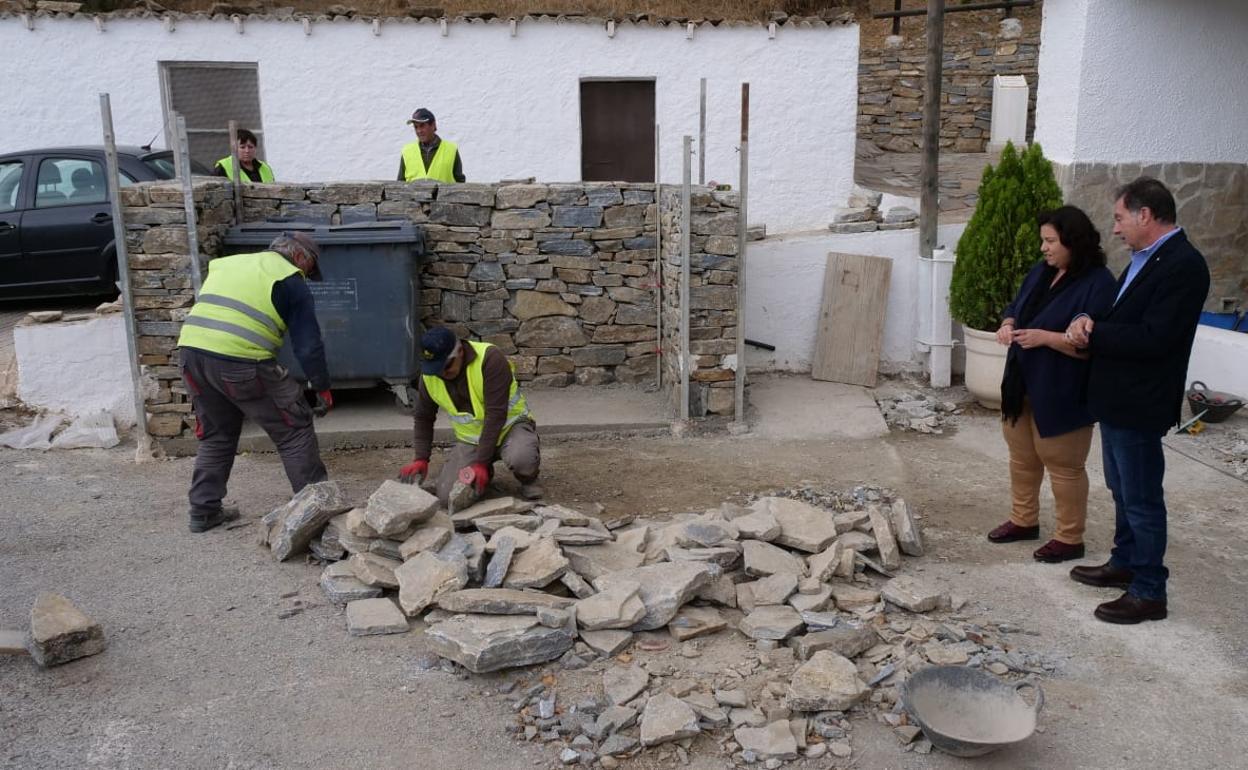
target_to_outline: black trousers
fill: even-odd
[[[197,420],[196,433],[199,443],[189,496],[191,515],[210,515],[220,510],[235,457],[244,417],[250,419],[266,432],[277,448],[293,491],[297,492],[307,485],[327,479],[327,471],[320,457],[311,409],[304,398],[301,386],[275,361],[248,363],[220,359],[189,348],[180,348],[183,376]]]

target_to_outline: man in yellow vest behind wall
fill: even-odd
[[[178,343],[183,379],[196,416],[197,453],[189,495],[191,532],[204,532],[239,516],[237,509],[222,506],[237,448],[244,416],[262,428],[275,444],[293,492],[327,478],[312,423],[313,414],[325,414],[333,404],[327,365],[313,297],[304,279],[320,280],[319,251],[312,239],[301,233],[285,233],[274,240],[267,251],[212,259],[199,296],[183,324]],[[289,330],[292,351],[317,394],[317,407],[309,407],[302,388],[275,359]]]
[[[478,496],[483,493],[492,476],[494,460],[500,459],[510,468],[521,486],[520,495],[527,499],[538,499],[544,493],[537,481],[540,467],[540,450],[538,432],[506,356],[500,349],[489,343],[458,340],[453,331],[445,327],[434,327],[421,337],[422,369],[414,411],[414,460],[400,470],[400,481],[417,484],[428,475],[435,420],[439,407],[448,413],[456,442],[438,475],[437,495],[445,505],[460,471],[469,467]]]
[[[403,147],[398,175],[398,181],[412,181],[420,179],[430,179],[445,183],[466,182],[457,145],[438,136],[436,120],[432,112],[425,108],[418,108],[407,122],[414,127],[418,141],[408,143]]]

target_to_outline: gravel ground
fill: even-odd
[[[251,524],[192,537],[186,530],[184,504],[190,459],[133,464],[133,445],[112,449],[48,453],[0,451],[0,628],[22,628],[37,591],[63,592],[104,625],[110,648],[101,655],[43,672],[21,657],[0,658],[0,765],[23,768],[327,768],[344,766],[472,768],[557,767],[557,748],[512,742],[504,730],[514,720],[506,700],[489,694],[504,678],[534,682],[546,668],[464,679],[422,666],[425,650],[418,628],[402,636],[351,638],[342,612],[321,597],[316,567],[300,562],[278,564],[255,544],[258,517],[289,496],[275,455],[240,456],[230,491]],[[1110,627],[1091,618],[1093,605],[1116,594],[1071,583],[1064,567],[1034,563],[1030,544],[988,545],[982,534],[1004,518],[1009,496],[1003,446],[993,417],[965,415],[943,435],[895,434],[885,441],[777,443],[742,436],[549,442],[543,450],[548,497],[568,505],[601,500],[610,514],[654,514],[711,507],[731,498],[808,481],[840,489],[867,483],[896,489],[923,513],[930,554],[906,566],[969,598],[975,616],[1026,628],[1028,650],[1064,662],[1044,684],[1048,697],[1040,735],[976,763],[981,767],[1108,768],[1148,763],[1160,767],[1239,767],[1248,748],[1248,594],[1245,568],[1245,484],[1177,454],[1170,454],[1167,489],[1171,510],[1171,619],[1138,627]],[[940,755],[902,754],[888,729],[860,717],[853,722],[853,759],[800,762],[797,767],[963,768],[964,761]],[[332,476],[359,500],[407,459],[404,450],[337,452],[326,457]],[[1112,503],[1094,470],[1088,561],[1103,561],[1112,535]],[[569,692],[593,687],[600,664],[580,672],[553,671]],[[725,768],[722,755],[695,751],[690,768]],[[284,620],[278,615],[298,600],[305,610]],[[659,767],[651,757],[624,766]]]

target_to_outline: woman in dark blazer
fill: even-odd
[[[1026,276],[997,333],[998,343],[1009,346],[1002,388],[1003,433],[1008,446],[1012,501],[1010,519],[987,534],[990,541],[999,543],[1039,539],[1039,492],[1046,469],[1055,500],[1057,526],[1052,539],[1032,554],[1039,561],[1054,563],[1084,557],[1083,541],[1089,484],[1085,468],[1095,422],[1086,407],[1087,360],[1064,335],[1067,326],[1078,313],[1096,313],[1112,304],[1116,280],[1107,268],[1098,232],[1082,209],[1065,206],[1039,216],[1043,258]]]

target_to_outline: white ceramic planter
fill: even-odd
[[[1008,348],[999,344],[994,333],[975,330],[964,326],[963,330],[966,355],[965,372],[965,383],[968,390],[980,404],[991,409],[1000,409],[1001,403],[1000,390],[1004,372],[1007,352]]]

